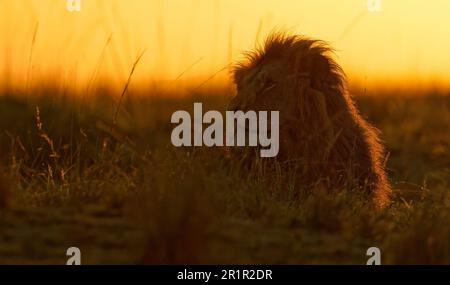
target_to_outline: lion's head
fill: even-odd
[[[228,110],[280,111],[280,136],[286,143],[297,138],[291,136],[301,136],[302,132],[311,139],[314,134],[321,136],[333,136],[333,131],[329,121],[344,118],[339,118],[345,111],[354,112],[352,105],[344,90],[345,78],[341,68],[330,56],[332,51],[325,42],[294,35],[292,36],[278,33],[269,36],[263,47],[253,52],[246,53],[246,60],[235,65],[234,80],[237,89],[237,93],[228,106]]]
[[[289,36],[282,34],[272,34],[266,41],[263,47],[253,52],[246,53],[246,60],[235,65],[234,74],[234,81],[238,91],[237,95],[231,103],[230,108],[247,106],[258,108],[264,108],[277,106],[284,109],[286,104],[300,102],[290,102],[292,92],[314,88],[320,90],[331,87],[341,89],[344,83],[344,78],[342,70],[330,57],[331,50],[324,41],[314,40],[295,35]]]

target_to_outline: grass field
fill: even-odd
[[[192,110],[193,102],[203,102],[204,109],[224,110],[228,97],[225,91],[212,91],[183,98],[167,96],[161,92],[149,91],[152,96],[137,98],[131,92],[124,99],[117,115],[117,124],[113,123],[118,104],[107,92],[97,91],[98,96],[85,100],[64,96],[61,92],[49,89],[36,91],[31,99],[15,94],[0,95],[0,150],[2,169],[0,192],[0,263],[39,264],[65,264],[67,247],[78,246],[81,250],[83,264],[229,263],[286,264],[366,264],[366,250],[373,245],[381,248],[383,264],[450,264],[450,96],[398,96],[394,93],[358,97],[357,102],[364,115],[380,129],[390,154],[388,163],[389,177],[395,189],[394,204],[388,209],[378,212],[360,195],[352,191],[336,191],[332,189],[307,191],[299,185],[293,187],[282,179],[287,173],[273,174],[280,179],[278,184],[264,183],[264,173],[258,169],[248,169],[226,158],[220,148],[174,148],[170,141],[170,115],[178,109]]]

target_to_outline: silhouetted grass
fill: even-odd
[[[382,263],[450,263],[450,152],[450,96],[402,97],[393,96],[357,97],[358,104],[368,119],[381,129],[390,154],[388,166],[391,181],[395,188],[394,203],[390,208],[380,212],[373,208],[364,196],[349,189],[306,188],[290,180],[290,173],[268,173],[258,164],[250,169],[226,157],[220,148],[174,148],[170,142],[170,115],[180,109],[192,111],[193,102],[203,102],[205,109],[224,110],[228,96],[220,91],[183,97],[171,96],[166,91],[149,90],[146,97],[138,97],[129,89],[127,100],[122,101],[115,125],[113,121],[117,103],[108,92],[98,89],[97,96],[84,101],[70,96],[58,96],[58,90],[35,90],[35,96],[26,101],[10,93],[0,97],[0,150],[3,176],[0,188],[0,263],[51,263],[64,264],[67,247],[77,246],[81,249],[84,263],[166,263],[248,263],[365,264],[367,247],[377,246],[382,250]]]

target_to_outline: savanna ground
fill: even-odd
[[[174,126],[170,124],[171,114],[178,109],[192,110],[193,102],[203,102],[204,109],[224,110],[228,98],[225,92],[213,91],[186,97],[169,97],[161,91],[150,90],[147,98],[138,98],[131,92],[125,96],[114,124],[117,102],[105,91],[97,90],[97,95],[86,100],[65,96],[63,92],[49,88],[32,92],[33,96],[6,94],[0,97],[0,149],[3,176],[0,197],[0,264],[65,264],[67,247],[78,246],[81,250],[83,264],[149,264],[210,263],[305,264],[366,264],[366,249],[374,245],[381,249],[383,264],[450,264],[450,96],[399,96],[395,93],[386,93],[381,96],[358,96],[357,100],[359,108],[379,129],[390,153],[388,164],[389,176],[395,189],[392,207],[377,212],[362,195],[352,190],[320,189],[310,191],[288,181],[289,174],[278,172],[268,174],[260,167],[247,168],[225,157],[221,148],[176,148],[171,145],[170,134]],[[277,183],[264,183],[266,175],[271,175]]]

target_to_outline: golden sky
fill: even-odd
[[[49,79],[74,86],[85,86],[89,83],[108,82],[120,85],[124,83],[137,56],[145,51],[133,77],[134,84],[147,84],[156,80],[172,81],[181,75],[177,82],[201,81],[216,73],[220,80],[227,79],[227,70],[217,73],[231,61],[239,58],[240,52],[251,48],[274,28],[282,29],[326,40],[336,49],[337,60],[344,68],[351,82],[372,86],[378,84],[416,87],[450,87],[450,0],[381,0],[381,10],[377,12],[369,11],[366,0],[81,0],[81,12],[69,12],[66,8],[66,0],[0,0],[0,76],[15,86],[34,85]]]

